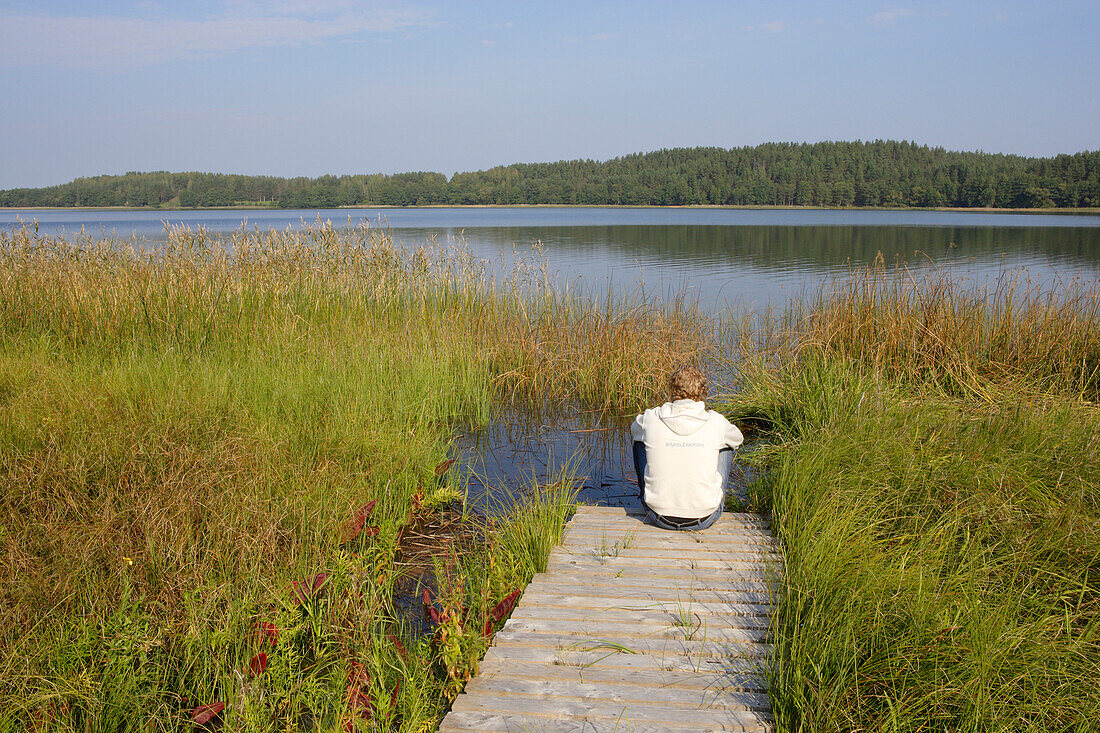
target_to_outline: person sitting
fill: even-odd
[[[743,436],[739,429],[716,411],[706,409],[707,383],[703,374],[693,366],[686,365],[674,370],[670,376],[670,402],[649,409],[637,416],[631,427],[634,463],[639,485],[639,495],[647,513],[646,522],[671,530],[702,530],[714,524],[721,515],[728,490],[733,451],[743,443]]]

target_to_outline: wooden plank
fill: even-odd
[[[719,690],[764,692],[768,686],[759,669],[753,669],[743,672],[714,669],[697,670],[689,667],[671,670],[654,664],[648,667],[634,666],[608,666],[597,663],[590,666],[553,664],[553,660],[522,661],[513,657],[493,658],[487,656],[479,666],[478,678],[518,678],[551,681],[565,685],[573,682],[596,684],[604,683],[635,686],[641,689],[664,687],[675,689]]]
[[[581,594],[594,594],[610,598],[631,598],[639,592],[650,591],[657,597],[678,598],[690,593],[695,597],[701,592],[733,594],[739,593],[762,596],[765,602],[770,602],[776,586],[760,580],[747,580],[703,578],[695,576],[678,576],[662,578],[640,576],[618,577],[612,586],[592,583],[583,573],[536,575],[527,588],[539,588],[551,585],[575,590]],[[747,603],[757,602],[745,598]]]
[[[568,566],[556,563],[548,566],[548,573],[558,582],[571,582],[585,585],[600,584],[608,588],[649,583],[653,587],[680,588],[748,588],[748,584],[754,584],[761,589],[778,588],[778,581],[770,577],[766,569],[737,571],[730,571],[719,569],[674,569],[664,570],[657,568],[633,567],[614,567],[598,563],[582,566]]]
[[[777,550],[755,549],[748,548],[730,549],[719,547],[696,546],[688,547],[681,545],[634,544],[626,546],[618,545],[612,542],[578,542],[566,537],[560,546],[554,550],[553,556],[579,555],[596,558],[607,557],[624,557],[647,558],[655,561],[692,558],[756,563],[766,567],[770,565],[782,570],[782,554]]]
[[[728,690],[720,688],[679,687],[669,684],[649,688],[609,681],[564,683],[560,680],[544,680],[492,675],[480,675],[466,685],[465,693],[501,696],[514,696],[532,700],[600,700],[606,703],[624,704],[633,707],[655,704],[672,708],[771,711],[767,693]]]
[[[602,539],[609,544],[617,541],[636,545],[649,544],[696,547],[701,546],[733,550],[742,549],[778,549],[780,543],[772,538],[754,535],[747,535],[740,539],[727,534],[709,534],[705,532],[674,532],[662,530],[651,531],[647,528],[610,527],[603,525],[596,527],[577,525],[569,525],[563,531],[563,541],[593,540],[598,543]]]
[[[585,522],[569,525],[563,532],[563,540],[571,541],[571,537],[580,535],[598,538],[602,535],[612,540],[623,538],[639,541],[651,539],[682,543],[686,546],[693,546],[697,544],[706,544],[714,546],[734,546],[739,545],[749,548],[777,549],[780,543],[758,530],[747,530],[735,532],[722,530],[695,532],[642,528],[637,525],[610,526],[603,524]]]
[[[670,618],[666,618],[657,623],[648,624],[593,620],[579,623],[567,620],[534,618],[513,618],[506,623],[504,629],[515,632],[539,633],[570,639],[574,642],[586,639],[649,640],[662,639],[685,640],[708,640],[722,642],[756,643],[765,640],[767,633],[766,629],[741,627],[724,624],[714,624],[701,617],[686,617],[681,624]]]
[[[662,673],[723,674],[748,676],[762,680],[766,660],[759,658],[737,657],[711,658],[688,657],[681,654],[627,654],[605,649],[586,651],[575,649],[562,650],[546,647],[499,645],[490,647],[483,660],[483,664],[499,663],[507,667],[538,666],[545,670],[561,668],[573,672],[588,672],[600,670],[610,672],[626,670],[632,673],[647,672]]]
[[[610,589],[616,586],[615,580],[651,580],[656,585],[664,585],[672,587],[681,587],[709,585],[718,587],[736,582],[748,581],[766,583],[769,578],[765,569],[753,570],[749,569],[729,570],[714,568],[684,569],[680,570],[630,566],[617,567],[599,563],[556,562],[551,560],[547,570],[556,577],[584,583],[598,583]]]
[[[640,537],[627,535],[617,537],[604,534],[590,534],[586,536],[570,532],[563,535],[561,549],[576,552],[592,552],[602,554],[629,554],[652,557],[683,557],[685,553],[703,556],[715,555],[725,557],[748,557],[765,560],[782,560],[782,554],[779,549],[743,544],[714,543],[710,542],[687,543],[671,538]]]
[[[581,636],[512,629],[507,626],[494,637],[494,644],[549,648],[561,651],[591,651],[600,650],[611,653],[680,656],[700,658],[743,658],[766,659],[772,651],[770,644],[760,641],[727,641],[707,639],[687,639],[616,636]]]
[[[651,533],[655,535],[669,535],[689,537],[696,535],[707,537],[724,537],[767,538],[773,536],[768,528],[759,526],[717,523],[704,530],[670,530],[647,524],[639,519],[628,517],[607,519],[584,516],[578,516],[569,521],[567,528],[587,529],[591,531],[634,531]]]
[[[682,537],[686,538],[701,537],[706,538],[721,537],[769,538],[774,536],[767,527],[748,525],[717,523],[708,528],[700,530],[685,529],[681,530],[666,529],[646,523],[636,518],[626,517],[607,520],[599,518],[578,516],[569,521],[565,527],[594,531],[623,532],[636,532],[659,536]]]
[[[639,504],[629,508],[619,507],[608,507],[585,505],[578,505],[574,516],[590,516],[608,520],[622,517],[641,519],[647,515]],[[720,518],[718,523],[738,523],[756,526],[770,526],[769,520],[757,514],[749,513],[724,511]]]
[[[692,623],[696,625],[704,623],[710,628],[725,626],[740,628],[767,628],[769,623],[769,609],[752,613],[731,612],[688,602],[645,608],[611,607],[589,608],[573,606],[567,607],[544,605],[535,600],[525,598],[525,602],[513,612],[512,618],[566,622],[577,625],[612,618],[617,622],[643,625],[678,624]]]
[[[617,546],[612,543],[605,544],[593,543],[577,543],[569,542],[555,548],[550,555],[550,560],[572,557],[592,559],[606,559],[638,557],[645,558],[643,554],[633,554],[632,548]],[[764,568],[767,563],[761,558],[762,553],[754,553],[750,555],[724,552],[720,549],[709,548],[677,547],[673,546],[668,549],[679,556],[654,558],[658,560],[677,560],[684,562],[691,560],[705,560],[750,563]]]
[[[583,551],[596,552],[608,555],[640,550],[645,550],[646,554],[676,552],[684,554],[752,555],[756,556],[779,555],[781,551],[778,547],[769,547],[763,544],[744,542],[721,542],[709,541],[697,542],[689,538],[683,539],[633,535],[629,533],[618,535],[611,535],[604,533],[587,533],[567,532],[562,535],[561,545],[557,549],[568,551],[579,548]]]
[[[452,712],[493,716],[509,714],[520,717],[522,728],[515,719],[507,724],[511,727],[495,727],[486,717],[478,721],[481,730],[562,730],[560,726],[563,721],[583,722],[589,725],[597,721],[611,723],[617,722],[620,731],[637,730],[639,725],[656,725],[676,729],[733,731],[766,730],[771,718],[762,712],[718,709],[697,710],[644,705],[634,706],[597,700],[582,701],[568,700],[534,700],[504,696],[490,697],[463,694],[458,696],[452,708]],[[553,724],[548,727],[537,727],[549,722]],[[662,730],[660,726],[651,730]],[[588,727],[579,730],[592,730]],[[456,717],[456,723],[462,718]]]
[[[772,730],[766,722],[748,727],[743,724],[734,725],[728,721],[714,721],[701,727],[696,723],[681,724],[668,722],[652,723],[633,721],[619,714],[614,720],[534,719],[523,716],[475,712],[454,712],[450,713],[438,729],[439,733],[472,733],[505,731],[511,733],[668,733],[678,731],[697,733],[714,733],[720,731],[736,731],[744,733]]]
[[[698,582],[692,583],[689,577],[686,582],[661,584],[643,582],[631,583],[621,577],[616,584],[614,595],[609,595],[607,587],[564,582],[563,578],[540,573],[528,586],[525,593],[557,593],[605,599],[611,605],[620,605],[624,601],[633,603],[640,599],[652,602],[694,599],[698,601],[740,603],[755,605],[772,605],[777,599],[767,583],[746,581],[723,584],[719,587]]]
[[[623,554],[604,555],[588,553],[563,553],[551,555],[549,568],[556,566],[579,566],[594,564],[603,567],[635,567],[666,570],[676,569],[697,570],[716,569],[734,571],[748,571],[765,572],[764,563],[748,559],[727,559],[710,556],[653,559]]]
[[[663,614],[677,617],[687,614],[725,619],[733,623],[744,623],[763,626],[768,624],[775,607],[759,604],[738,604],[722,602],[709,603],[687,598],[676,601],[646,601],[642,599],[618,603],[608,604],[606,599],[601,599],[590,596],[562,596],[551,594],[529,596],[513,614],[561,618],[574,618],[581,619],[596,615],[612,615],[618,618],[632,618],[641,614]]]
[[[632,517],[643,518],[646,514],[640,503],[629,508],[619,507],[611,507],[588,505],[578,505],[575,516],[595,516],[608,519],[624,517]],[[757,514],[742,512],[723,512],[718,523],[739,523],[757,526],[770,526],[770,521]]]
[[[604,545],[597,543],[582,543],[566,541],[560,547],[561,552],[554,552],[556,557],[572,555],[597,559],[618,557],[646,559],[656,564],[668,560],[680,560],[691,558],[702,560],[706,559],[758,564],[762,567],[775,566],[778,572],[782,570],[782,556],[779,552],[760,550],[727,551],[723,549],[702,547],[694,548],[671,546],[664,547],[652,546],[637,546],[619,547],[612,544]]]

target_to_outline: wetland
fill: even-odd
[[[684,360],[704,365],[712,379],[713,406],[753,432],[739,463],[740,503],[772,517],[787,556],[769,690],[781,730],[907,728],[1079,728],[1100,714],[1095,688],[1100,614],[1097,411],[1100,394],[1100,217],[927,212],[533,209],[428,210],[315,212],[236,212],[29,212],[0,232],[0,420],[3,628],[0,638],[0,729],[16,730],[28,719],[58,729],[179,728],[205,717],[246,730],[305,729],[419,730],[432,727],[478,661],[514,595],[544,564],[573,501],[626,505],[636,496],[624,429],[637,410],[663,399],[665,375]]]

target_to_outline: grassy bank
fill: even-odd
[[[295,233],[239,233],[223,243],[184,229],[171,231],[167,247],[153,254],[94,240],[66,243],[23,228],[0,237],[0,729],[174,730],[210,715],[231,730],[337,728],[422,730],[430,728],[483,649],[498,605],[543,565],[569,505],[570,478],[534,490],[507,519],[477,519],[452,501],[463,487],[446,469],[450,437],[461,424],[482,424],[503,404],[534,406],[552,401],[591,408],[632,408],[652,401],[670,367],[707,347],[707,325],[691,310],[578,299],[552,289],[534,262],[506,282],[488,283],[478,264],[460,250],[401,252],[382,232],[319,226]],[[424,636],[399,601],[421,591],[416,579],[426,579],[435,633]]]
[[[1042,292],[1004,283],[994,291],[974,292],[945,279],[920,280],[872,272],[824,291],[817,301],[772,322],[763,333],[744,334],[739,369],[744,391],[727,407],[732,416],[759,427],[772,441],[756,458],[769,470],[756,490],[784,541],[786,566],[775,638],[778,662],[771,672],[771,696],[781,731],[863,730],[1090,731],[1100,717],[1100,411],[1100,296],[1095,285]]]

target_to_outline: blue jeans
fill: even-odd
[[[633,459],[639,486],[639,497],[643,506],[647,511],[646,522],[668,530],[703,530],[714,524],[722,514],[725,501],[730,489],[730,472],[732,467],[734,448],[724,448],[718,452],[717,468],[722,478],[723,498],[716,510],[711,515],[701,518],[687,518],[665,517],[654,512],[645,502],[645,469],[647,461],[645,442],[633,441]]]

